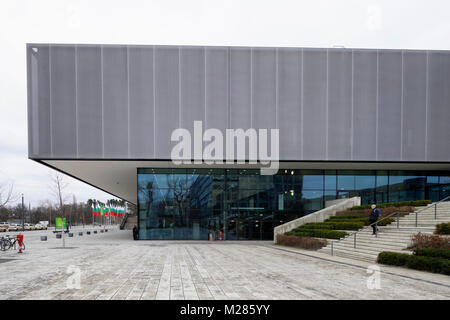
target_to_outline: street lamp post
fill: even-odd
[[[25,219],[24,214],[24,196],[22,193],[22,231],[24,231],[24,217]]]

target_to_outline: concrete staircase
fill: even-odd
[[[341,240],[329,240],[329,245],[318,251],[331,254],[331,241],[333,242],[333,255],[360,260],[375,262],[379,253],[383,251],[387,251],[405,253],[412,253],[407,248],[411,243],[411,237],[420,232],[424,234],[433,234],[436,224],[444,222],[450,222],[450,202],[441,202],[437,204],[437,219],[435,219],[435,206],[431,205],[427,207],[417,207],[415,212],[418,212],[417,217],[417,228],[416,225],[416,214],[413,213],[399,218],[399,228],[397,228],[397,221],[383,227],[379,227],[378,236],[372,235],[372,227],[366,227],[360,230],[356,235],[356,249],[354,246],[354,236],[352,232],[346,237]]]
[[[135,225],[137,225],[137,215],[128,215],[124,226],[124,230],[132,230]]]

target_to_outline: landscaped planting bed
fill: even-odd
[[[327,245],[327,240],[323,239],[319,239],[311,237],[290,235],[277,234],[277,244],[282,245],[296,247],[311,250],[317,250]]]
[[[432,235],[427,235],[419,233],[412,237],[412,243],[413,255],[391,252],[382,252],[378,255],[377,262],[383,264],[407,267],[408,268],[450,275],[450,238],[446,236]]]
[[[441,224],[437,224],[436,227],[435,234],[446,235],[450,235],[450,223],[439,223]]]
[[[450,260],[447,258],[437,257],[422,255],[425,252],[419,251],[413,255],[391,252],[382,252],[378,255],[377,262],[382,264],[398,266],[403,266],[412,269],[427,271],[435,273],[440,273],[450,275]],[[442,249],[448,251],[448,252],[443,255],[446,255],[450,254],[450,249]]]
[[[421,206],[425,206],[431,204],[431,200],[416,200],[414,201],[405,201],[397,202],[381,203],[377,204],[378,208],[397,207],[411,206],[414,207]],[[370,209],[371,205],[369,204],[367,205],[355,206],[350,209],[351,210]]]

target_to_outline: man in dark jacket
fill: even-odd
[[[375,223],[381,215],[381,211],[378,208],[377,209],[375,204],[372,204],[371,209],[371,211],[369,219],[369,224],[371,224],[373,231],[373,235],[376,235],[377,231],[378,231],[377,224]]]
[[[138,240],[138,230],[136,224],[133,228],[133,238],[134,240]]]

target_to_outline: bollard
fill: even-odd
[[[68,235],[69,237],[73,237],[73,233],[68,233]]]
[[[42,236],[40,237],[41,241],[47,241],[47,236]]]
[[[79,236],[83,236],[83,232],[79,232],[78,234]]]

